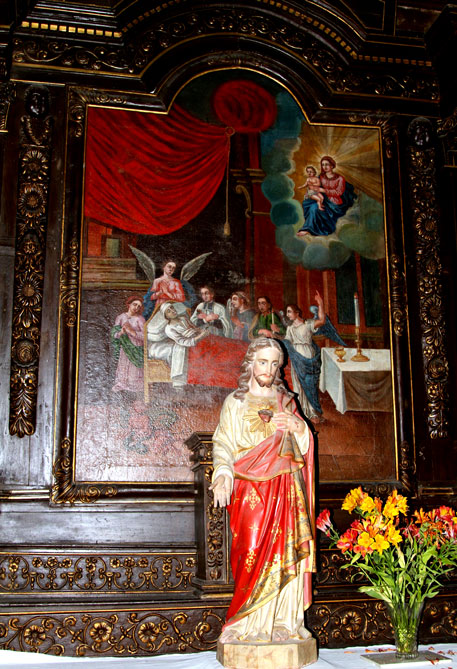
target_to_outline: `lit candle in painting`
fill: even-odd
[[[360,317],[359,304],[358,293],[354,293],[354,300],[355,320],[355,327],[360,327]]]

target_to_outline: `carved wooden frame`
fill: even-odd
[[[75,425],[77,351],[77,328],[81,253],[79,246],[82,199],[82,173],[66,172],[66,198],[60,274],[60,308],[57,398],[56,411],[56,438],[53,469],[54,482],[52,487],[51,500],[54,504],[92,503],[104,499],[135,499],[139,496],[151,499],[166,499],[173,490],[173,500],[177,496],[190,502],[194,497],[193,484],[137,484],[79,483],[74,479],[75,447],[74,439]],[[68,93],[67,163],[77,166],[82,166],[86,110],[89,104],[122,106],[127,109],[140,107],[162,111],[163,107],[159,100],[146,96],[106,92],[70,86]],[[387,263],[390,272],[391,294],[391,319],[394,324],[393,335],[400,343],[405,340],[403,326],[406,310],[405,303],[406,299],[402,265],[402,249],[395,251],[402,239],[396,239],[392,231],[388,232],[389,255],[393,262]],[[403,487],[409,492],[414,492],[414,458],[410,445],[410,438],[403,429],[406,424],[404,417],[396,427],[397,479],[390,484]],[[361,118],[356,115],[349,116],[349,120],[356,125],[381,126],[383,136],[388,137],[388,116],[382,115]],[[348,482],[327,486],[330,495],[340,498],[348,486]],[[403,382],[394,391],[398,406],[406,404],[400,394],[408,384]],[[387,161],[392,153],[392,147],[387,138],[385,152]],[[387,486],[383,483],[375,485],[376,490],[385,490]]]
[[[173,499],[181,498],[190,502],[194,499],[192,484],[138,484],[78,483],[74,477],[75,449],[75,376],[77,367],[76,330],[78,314],[80,263],[81,254],[79,245],[82,199],[82,173],[73,167],[72,173],[66,172],[66,198],[60,274],[60,308],[58,372],[56,415],[56,434],[51,501],[56,504],[91,503],[105,499],[136,499],[140,496],[152,500],[165,500],[173,493]],[[393,217],[393,206],[402,207],[401,199],[395,203],[395,194],[389,194],[385,201],[390,203],[390,211],[386,210],[387,226],[387,280],[390,287],[390,312],[393,364],[395,368],[394,383],[395,412],[396,480],[368,485],[379,493],[397,486],[415,495],[415,460],[411,412],[404,408],[412,404],[408,391],[410,385],[407,301],[403,220],[399,226]],[[165,106],[158,98],[137,94],[128,94],[75,87],[68,87],[67,163],[77,167],[82,165],[86,111],[89,104],[107,105],[163,111]],[[395,182],[399,178],[397,165],[398,153],[397,129],[390,115],[385,113],[361,115],[346,113],[346,122],[381,128],[384,167],[387,174],[393,173]],[[344,495],[350,483],[321,484],[321,498],[339,500]],[[344,113],[340,110],[336,115],[341,123]]]

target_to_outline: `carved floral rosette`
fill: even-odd
[[[172,593],[191,592],[196,565],[195,551],[177,551],[171,552],[134,553],[83,553],[77,554],[29,552],[0,553],[0,592],[3,596],[23,594],[41,596],[47,593],[71,593],[75,595],[85,595],[93,593],[118,593],[127,591],[131,593],[153,592]]]
[[[97,612],[75,611],[70,615],[59,612],[35,613],[0,615],[0,649],[46,653],[53,655],[99,656],[106,654],[125,657],[180,652],[196,652],[214,649],[222,627],[225,609],[220,607],[157,606],[153,609],[119,610]]]
[[[426,118],[418,117],[411,122],[408,129],[409,140],[410,194],[415,235],[416,257],[418,272],[418,289],[425,382],[427,422],[429,435],[432,439],[449,437],[449,402],[448,387],[449,368],[446,344],[446,328],[442,290],[439,229],[438,224],[440,214],[436,189],[436,151],[432,141],[433,137],[432,123]]]
[[[21,437],[33,434],[35,430],[39,356],[45,259],[46,228],[53,119],[47,115],[49,105],[48,92],[46,88],[33,86],[26,91],[26,113],[21,119],[21,139],[19,149],[19,167],[16,220],[16,249],[14,273],[14,293],[12,327],[10,385],[10,413],[9,422],[10,434]]]

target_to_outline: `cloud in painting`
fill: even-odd
[[[262,191],[271,204],[270,217],[276,228],[276,242],[288,259],[295,264],[300,264],[307,269],[336,269],[345,263],[353,251],[368,259],[379,259],[385,256],[383,206],[379,200],[380,188],[379,168],[376,164],[378,145],[373,131],[352,128],[330,129],[328,138],[324,138],[325,127],[317,130],[306,123],[300,109],[288,94],[281,93],[277,96],[278,116],[275,126],[262,134],[262,166],[266,174],[262,187]],[[347,154],[351,153],[347,166],[342,166],[341,171],[349,182],[356,181],[357,198],[352,206],[337,222],[335,232],[327,236],[296,237],[296,232],[303,225],[304,217],[300,191],[296,194],[296,185],[306,179],[298,176],[294,156],[308,155],[308,145],[301,140],[303,123],[311,130],[311,140],[315,143],[313,160],[318,168],[317,155],[332,154],[332,140],[337,139],[340,147],[346,140]],[[331,150],[324,151],[325,139]],[[318,131],[321,137],[313,137]],[[317,149],[319,140],[322,145]]]

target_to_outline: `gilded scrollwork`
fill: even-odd
[[[457,163],[457,109],[454,109],[451,115],[437,122],[437,131],[438,137],[442,140],[443,146],[446,156],[446,161],[449,166],[455,166]]]
[[[384,497],[390,495],[394,486],[388,482],[383,482],[379,483],[365,483],[364,488],[371,496]]]
[[[385,64],[377,71],[378,64],[374,63],[370,69],[358,68],[355,59],[357,55],[342,38],[328,46],[322,41],[322,33],[330,43],[333,39],[334,31],[323,24],[321,20],[313,20],[301,12],[289,11],[282,18],[278,11],[274,17],[268,12],[261,9],[245,7],[238,9],[219,7],[182,12],[179,19],[163,17],[161,21],[151,29],[151,15],[143,23],[144,27],[142,32],[135,31],[134,43],[128,30],[124,33],[128,44],[109,45],[77,45],[67,40],[34,36],[17,38],[14,44],[13,61],[17,63],[49,65],[78,70],[140,76],[162,53],[192,39],[208,35],[234,34],[260,40],[293,53],[311,68],[316,75],[321,77],[332,90],[339,93],[356,93],[436,101],[439,96],[438,82],[432,70],[410,64],[407,71],[396,72],[396,62],[389,65],[390,72],[385,73]],[[242,65],[244,60],[236,61],[240,54],[236,54],[234,64]],[[348,60],[348,48],[352,57]]]
[[[392,639],[390,620],[384,603],[376,600],[358,602],[354,601],[319,604],[313,604],[308,611],[307,619],[308,625],[317,637],[321,647],[334,646],[354,645],[360,643],[386,643]]]
[[[49,183],[49,170],[51,155],[51,144],[53,120],[48,114],[49,106],[49,93],[43,86],[31,86],[26,92],[25,101],[26,113],[21,119],[21,136],[16,221],[16,249],[14,273],[14,294],[12,324],[10,386],[10,411],[9,422],[10,434],[21,437],[33,434],[35,429],[42,306],[45,259],[46,223]]]
[[[100,71],[106,69],[117,72],[127,71],[128,64],[125,58],[127,51],[114,47],[110,48],[105,44],[97,46],[92,45],[88,48],[77,46],[67,41],[53,38],[43,39],[35,36],[29,39],[25,38],[18,38],[14,39],[13,62],[22,63],[52,65],[58,65],[64,68]]]
[[[95,89],[80,88],[70,89],[68,108],[70,134],[79,139],[83,137],[84,133],[84,128],[86,113],[87,104],[107,105],[109,104],[122,105],[126,104],[128,97],[125,95],[105,92],[101,92]]]
[[[402,264],[401,258],[396,254],[391,254],[390,259],[389,267],[390,271],[391,295],[391,314],[394,333],[399,337],[403,335],[407,319],[406,286],[405,273]]]
[[[394,154],[394,148],[397,143],[398,139],[398,131],[396,127],[392,124],[390,119],[385,121],[381,125],[381,133],[383,146],[385,155],[389,160],[393,158]]]
[[[15,97],[16,93],[16,88],[15,84],[11,83],[2,83],[0,86],[0,131],[5,131],[7,128],[8,115],[11,104]]]
[[[321,549],[320,556],[320,565],[318,573],[316,575],[316,583],[318,587],[323,586],[346,586],[352,583],[359,585],[365,582],[362,574],[353,567],[349,567],[342,569],[343,565],[347,565],[348,561],[345,557],[339,550],[327,549]]]
[[[373,114],[371,113],[353,113],[348,116],[349,121],[355,124],[360,125],[378,126],[381,130],[382,142],[384,152],[387,158],[391,159],[393,155],[393,148],[397,140],[398,132],[392,121],[392,114],[380,113]]]
[[[449,637],[457,637],[457,602],[448,600],[439,600],[435,599],[430,602],[425,611],[425,616],[430,630],[430,634],[438,639],[444,636]]]
[[[79,484],[74,481],[73,476],[73,467],[72,463],[73,445],[70,439],[67,437],[61,441],[59,453],[54,461],[53,470],[54,483],[51,492],[51,501],[56,504],[70,504],[81,503],[88,504],[96,502],[102,497],[106,497],[110,498],[117,495],[117,487],[113,485],[93,484]]]
[[[221,631],[225,609],[216,607],[179,609],[173,611],[157,608],[148,612],[140,611],[109,611],[101,615],[85,612],[76,612],[69,616],[61,613],[43,613],[38,615],[22,614],[11,616],[4,616],[0,626],[0,649],[7,650],[28,651],[58,655],[69,654],[79,656],[109,655],[122,656],[148,655],[167,652],[186,652],[210,650],[214,648]]]
[[[225,509],[218,507],[214,507],[212,491],[208,488],[207,495],[206,516],[207,538],[207,565],[209,569],[209,575],[212,580],[219,580],[222,575],[222,568],[224,561],[224,534],[225,524],[224,519]],[[213,468],[210,466],[205,468],[205,480],[207,486],[211,481]]]
[[[406,492],[413,494],[415,491],[415,476],[416,470],[415,461],[413,455],[413,451],[410,444],[406,441],[400,443],[399,456],[399,478]]]
[[[440,248],[438,225],[439,211],[436,189],[436,155],[432,140],[433,130],[431,123],[427,118],[418,117],[411,122],[408,129],[409,142],[410,190],[415,235],[416,257],[418,269],[418,287],[421,322],[422,346],[427,402],[427,418],[429,434],[432,439],[447,437],[449,424],[448,416],[449,408],[448,383],[449,369],[445,338],[446,328],[442,295]]]
[[[167,553],[155,554],[88,554],[79,556],[60,554],[48,555],[28,553],[11,553],[0,555],[0,591],[5,595],[23,593],[69,592],[82,595],[98,592],[182,592],[191,590],[191,582],[195,572],[196,558],[194,553],[172,555]]]
[[[61,308],[65,324],[69,327],[73,327],[76,323],[77,316],[78,296],[79,264],[79,245],[78,240],[75,236],[70,242],[68,252],[61,262],[60,279],[60,300]]]

